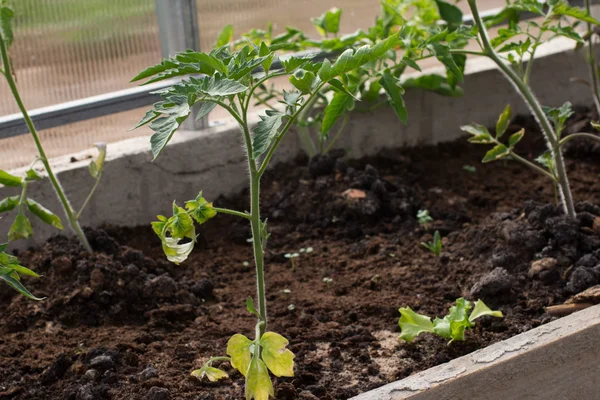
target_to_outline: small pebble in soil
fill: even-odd
[[[148,400],[169,400],[170,398],[170,393],[168,389],[155,386],[148,391],[146,398]]]
[[[107,355],[101,355],[94,357],[90,362],[90,368],[96,369],[99,370],[106,370],[115,368],[115,363],[113,359],[109,356]]]
[[[158,370],[153,366],[149,366],[149,367],[145,369],[141,372],[139,374],[139,380],[143,382],[158,377]]]
[[[503,268],[498,267],[489,273],[480,278],[479,281],[474,284],[470,291],[471,296],[475,298],[492,299],[498,296],[510,293],[512,287],[515,279]]]

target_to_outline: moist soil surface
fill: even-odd
[[[277,399],[344,399],[461,356],[553,320],[544,309],[600,282],[600,145],[574,140],[565,155],[579,215],[569,220],[555,204],[553,187],[545,177],[514,162],[479,163],[488,146],[470,145],[464,139],[451,143],[400,150],[386,150],[374,157],[353,161],[338,155],[310,160],[303,158],[271,169],[262,184],[262,215],[268,218],[271,235],[265,262],[270,329],[286,336],[296,357],[295,378],[274,378]],[[228,338],[237,332],[253,338],[255,321],[245,308],[245,299],[256,294],[248,225],[232,216],[220,215],[200,227],[199,243],[189,260],[179,266],[168,263],[150,226],[86,230],[95,253],[87,253],[73,240],[57,235],[42,247],[17,253],[23,264],[45,276],[25,282],[34,293],[48,298],[40,302],[30,301],[2,286],[0,293],[0,399],[57,399],[80,400],[123,399],[242,399],[244,379],[227,364],[222,365],[231,378],[213,383],[190,377],[190,372],[212,356],[224,355]],[[398,308],[406,306],[431,316],[443,316],[456,298],[463,296],[473,301],[479,298],[504,313],[504,319],[482,318],[463,341],[448,345],[447,340],[424,334],[410,344],[398,341]],[[530,118],[517,118],[510,127],[513,132],[524,126],[529,133],[519,146],[521,154],[532,159],[545,149]],[[235,197],[215,199],[217,206],[247,210],[247,192]],[[438,258],[419,244],[430,240],[437,229],[443,237],[443,252]],[[582,110],[568,122],[570,131],[589,130],[590,113]],[[417,211],[428,209],[434,221],[423,227],[416,219]],[[298,253],[292,264],[287,253]]]

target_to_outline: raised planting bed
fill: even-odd
[[[309,168],[303,156],[272,169],[264,178],[262,195],[263,215],[269,218],[272,234],[266,256],[267,289],[272,329],[285,334],[296,357],[295,378],[274,378],[277,399],[346,399],[466,355],[540,326],[567,330],[570,319],[556,321],[544,308],[561,304],[572,295],[599,283],[600,243],[597,220],[600,215],[599,146],[572,140],[567,162],[580,219],[569,221],[553,203],[553,189],[543,176],[514,163],[480,164],[482,148],[459,141],[407,149],[387,149],[356,162],[340,156],[330,169]],[[158,239],[146,224],[136,228],[112,227],[87,231],[95,254],[86,254],[74,240],[57,236],[40,247],[18,252],[21,262],[45,276],[40,280],[26,280],[33,293],[49,297],[38,304],[3,289],[0,349],[0,399],[226,399],[243,397],[244,378],[227,364],[221,364],[231,378],[214,384],[188,375],[210,357],[221,353],[233,333],[252,334],[253,318],[242,306],[255,289],[248,225],[232,217],[222,216],[199,227],[201,244],[181,267],[166,262]],[[427,315],[442,315],[457,297],[480,298],[505,314],[503,319],[482,318],[462,342],[451,343],[432,335],[422,335],[411,344],[398,341],[398,308],[407,306]],[[524,154],[537,154],[544,146],[531,119],[517,117],[508,129],[513,132],[524,126],[529,133],[520,145]],[[436,230],[443,235],[443,252],[439,258],[419,246]],[[239,194],[214,199],[217,206],[245,209],[248,194]],[[569,121],[568,131],[585,129],[592,113],[582,108]],[[566,365],[583,366],[590,360],[565,351],[556,353]],[[531,262],[544,258],[556,259],[549,268],[530,274]],[[419,209],[428,209],[433,219],[427,230],[415,220]],[[581,313],[596,328],[597,308]],[[293,264],[285,255],[299,253]],[[590,337],[588,328],[576,342]],[[553,381],[570,378],[550,374]]]

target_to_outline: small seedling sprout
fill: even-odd
[[[428,210],[425,209],[417,211],[417,215],[418,223],[423,226],[425,230],[428,230],[429,224],[431,222],[433,222],[433,218],[430,215]]]
[[[435,334],[443,338],[450,339],[450,344],[454,341],[465,341],[465,331],[475,326],[475,320],[483,316],[491,316],[502,319],[503,315],[501,311],[493,311],[487,307],[483,301],[478,300],[475,304],[473,309],[473,303],[463,298],[458,298],[454,306],[450,307],[448,315],[441,319],[437,317],[432,321],[430,317],[415,312],[409,307],[399,309],[401,316],[398,323],[401,329],[401,333],[399,339],[407,342],[411,342],[422,333],[430,333]]]
[[[442,242],[441,237],[439,231],[435,231],[433,238],[433,241],[429,242],[422,242],[421,245],[434,254],[438,257],[440,256],[442,249]]]

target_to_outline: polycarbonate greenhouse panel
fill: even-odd
[[[128,81],[144,67],[157,62],[161,55],[155,6],[155,0],[20,0],[12,2],[15,13],[14,27],[15,31],[15,41],[11,49],[11,54],[23,100],[29,110],[120,90],[134,86]],[[0,85],[0,116],[19,112],[3,79]]]

